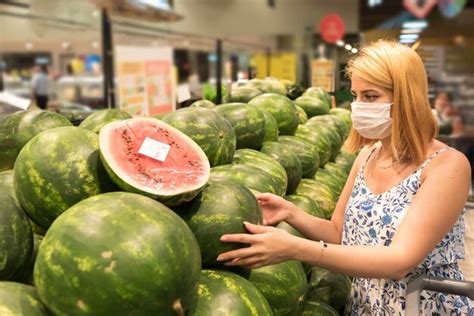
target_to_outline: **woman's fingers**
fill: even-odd
[[[249,234],[227,234],[221,236],[220,241],[227,242],[234,242],[251,244],[255,239],[255,238],[253,235]]]
[[[259,253],[252,247],[247,247],[245,248],[241,248],[239,249],[226,252],[219,255],[216,260],[219,261],[227,261],[231,260],[232,261],[236,259],[240,259],[245,258]]]
[[[250,268],[262,263],[262,259],[258,257],[252,256],[253,257],[243,258],[237,258],[231,261],[225,263],[226,266],[238,266],[236,265],[246,268]]]

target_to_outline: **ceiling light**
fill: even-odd
[[[403,34],[416,34],[421,33],[422,29],[402,29],[401,32]]]
[[[343,47],[345,43],[343,42],[345,41],[340,40],[339,39],[336,43],[337,46],[342,47]]]
[[[417,34],[401,34],[400,37],[400,39],[414,39],[414,40],[418,39],[419,35]]]
[[[94,49],[95,47],[95,49],[99,47],[99,43],[97,41],[93,41],[91,44]]]
[[[25,47],[27,50],[31,50],[33,48],[33,44],[29,42],[28,41],[25,45]]]
[[[61,45],[63,48],[64,49],[66,49],[70,47],[70,43],[68,42],[62,42]]]
[[[353,52],[354,54],[358,52],[358,49],[356,48],[352,48],[351,50],[352,54]]]
[[[420,20],[418,21],[413,21],[405,22],[402,24],[402,28],[407,29],[423,29],[427,27],[428,27],[428,22],[425,20]]]
[[[344,47],[346,48],[344,49],[351,50],[352,48],[353,47],[349,44],[346,44]]]

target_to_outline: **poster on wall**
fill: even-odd
[[[251,61],[252,65],[256,68],[256,78],[263,79],[269,76],[274,77],[280,79],[284,79],[292,81],[296,80],[297,59],[297,55],[294,53],[272,53],[269,60],[267,53],[258,53],[253,55]],[[270,69],[267,67],[270,66]]]
[[[173,78],[173,54],[171,48],[116,46],[115,60],[117,79],[117,95],[119,108],[133,115],[154,115],[175,110],[175,86]]]
[[[312,76],[311,85],[314,87],[320,87],[329,92],[334,90],[334,64],[332,60],[321,58],[317,59],[313,59],[311,66],[311,78]]]

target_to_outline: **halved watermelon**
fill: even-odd
[[[167,205],[178,205],[193,199],[208,181],[210,173],[210,164],[203,150],[188,136],[171,126],[157,119],[140,117],[111,123],[102,128],[99,135],[99,142],[101,158],[111,178],[122,190],[143,194],[156,199]],[[169,145],[169,150],[167,154],[160,153],[159,148],[164,147],[164,153]],[[151,156],[146,155],[147,150]]]

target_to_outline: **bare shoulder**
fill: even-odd
[[[444,151],[436,156],[428,165],[425,170],[425,175],[439,174],[441,173],[446,175],[457,174],[463,174],[466,176],[470,177],[471,173],[471,170],[469,162],[466,156],[462,153],[455,149],[450,147],[449,149]],[[428,155],[430,155],[435,152],[443,148],[447,147],[447,145],[439,141],[435,141],[430,148]]]
[[[360,151],[355,160],[353,166],[358,170],[367,160],[372,152],[377,148],[378,144],[378,143],[372,145],[363,147]]]

